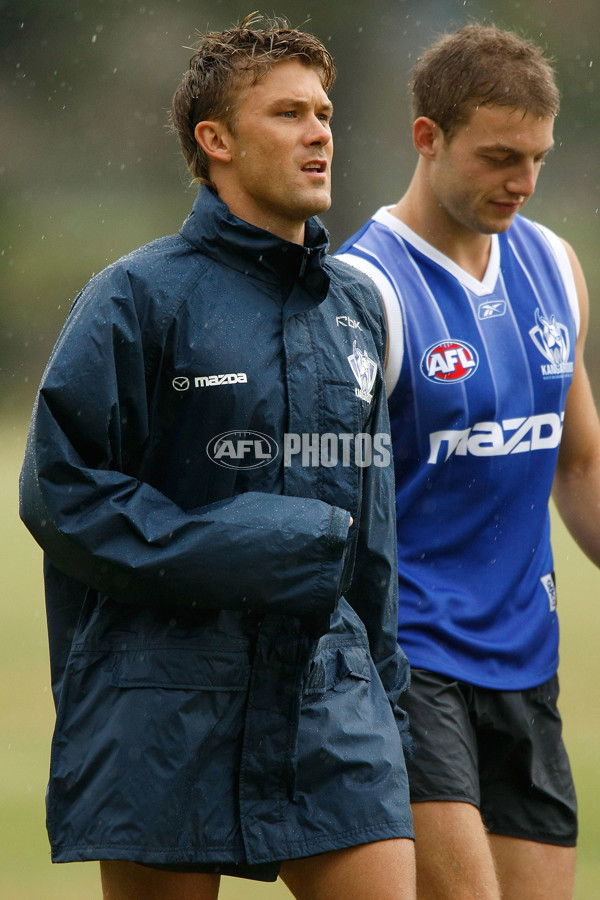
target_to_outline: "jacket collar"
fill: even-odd
[[[256,227],[232,214],[226,205],[211,188],[203,185],[200,189],[190,214],[183,223],[180,233],[183,238],[205,254],[235,269],[264,281],[279,282],[287,293],[296,281],[300,281],[311,294],[320,300],[326,295],[329,284],[329,277],[323,266],[329,244],[328,234],[318,218],[312,217],[306,223],[304,246],[289,242],[271,233]]]

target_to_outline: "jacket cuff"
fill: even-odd
[[[342,550],[347,540],[350,524],[351,517],[349,512],[338,507],[332,507],[330,517],[328,533],[329,541],[333,552]]]

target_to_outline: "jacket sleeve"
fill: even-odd
[[[138,314],[127,290],[115,291],[113,283],[110,304],[101,290],[89,291],[76,302],[49,362],[35,403],[20,484],[20,509],[22,519],[53,564],[66,575],[119,601],[141,604],[182,603],[202,607],[322,617],[333,610],[338,599],[346,551],[350,513],[316,499],[248,492],[202,508],[186,511],[148,483],[135,477],[132,461],[148,440],[151,400],[146,387],[143,342]]]

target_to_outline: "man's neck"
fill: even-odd
[[[431,199],[418,189],[418,185],[413,181],[406,193],[396,205],[390,208],[390,213],[400,220],[420,237],[454,262],[461,268],[479,281],[484,279],[489,261],[491,249],[491,235],[483,234],[461,226],[447,217],[437,204],[431,209]]]

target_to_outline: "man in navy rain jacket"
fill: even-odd
[[[21,516],[44,550],[53,688],[57,711],[48,797],[48,826],[54,861],[100,860],[105,898],[210,899],[218,896],[220,872],[273,881],[278,872],[296,897],[399,900],[414,898],[413,835],[401,738],[406,719],[396,703],[407,682],[406,660],[396,642],[394,495],[381,359],[385,342],[384,321],[369,281],[343,263],[327,258],[327,234],[314,216],[330,205],[332,62],[319,41],[277,22],[246,21],[226,33],[205,36],[174,98],[172,118],[190,169],[203,186],[181,231],[124,257],[93,279],[77,298],[48,365],[36,401],[21,482]]]

